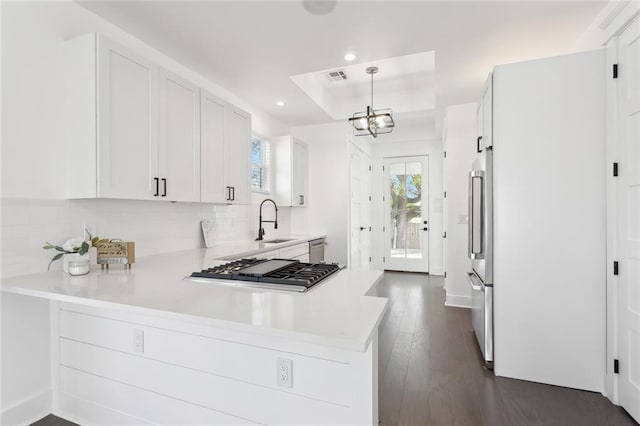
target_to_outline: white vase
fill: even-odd
[[[71,254],[66,254],[62,256],[61,261],[62,259],[62,266],[63,270],[65,273],[69,273],[69,263],[76,260],[82,260],[87,259],[89,262],[90,258],[88,254],[81,255],[77,253],[69,253]]]

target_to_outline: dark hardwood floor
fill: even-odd
[[[47,416],[31,424],[31,426],[78,426],[74,423],[50,414]]]
[[[390,308],[381,325],[379,336],[379,416],[381,425],[485,425],[489,426],[510,425],[556,425],[560,426],[615,425],[637,425],[626,412],[599,394],[511,379],[497,378],[483,367],[471,325],[469,309],[444,307],[443,277],[404,273],[386,272],[380,295],[390,298]]]

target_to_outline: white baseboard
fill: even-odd
[[[471,296],[461,296],[446,294],[445,305],[446,306],[450,307],[471,308]]]
[[[436,268],[429,271],[430,276],[431,275],[438,276],[444,276],[444,270],[441,268]]]
[[[46,389],[7,408],[2,410],[0,414],[0,424],[9,426],[18,425],[29,425],[51,413],[52,390]]]
[[[148,422],[143,420],[98,404],[84,400],[73,395],[60,391],[57,395],[57,406],[53,408],[53,414],[57,416],[80,425],[89,424],[135,425],[136,424],[148,424]]]

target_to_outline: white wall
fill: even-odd
[[[443,178],[442,169],[443,161],[442,140],[414,140],[421,136],[418,128],[414,134],[404,134],[403,137],[412,138],[404,142],[373,143],[373,183],[374,187],[373,212],[373,227],[375,231],[373,235],[373,249],[374,267],[378,269],[385,269],[382,259],[385,255],[384,238],[381,228],[385,225],[384,206],[382,200],[385,190],[383,182],[382,166],[385,158],[390,157],[422,155],[428,155],[428,199],[429,210],[428,214],[429,228],[429,273],[435,275],[444,275],[443,250]]]
[[[446,153],[444,190],[447,195],[445,202],[445,229],[447,236],[445,243],[445,267],[446,275],[445,282],[446,298],[445,305],[450,306],[471,307],[471,292],[465,275],[470,266],[467,255],[468,185],[468,175],[472,162],[475,157],[476,121],[477,103],[470,103],[447,107],[444,125],[444,149]]]
[[[95,225],[98,234],[108,237],[119,237],[136,242],[137,256],[201,247],[200,219],[215,219],[219,226],[219,239],[246,238],[254,235],[257,219],[252,206],[219,206],[191,203],[172,204],[142,201],[100,200],[63,200],[65,176],[65,124],[74,117],[66,117],[64,67],[62,51],[65,40],[90,32],[99,32],[251,113],[254,131],[267,137],[289,133],[289,128],[240,98],[183,66],[72,1],[54,2],[2,2],[2,145],[1,149],[2,233],[1,277],[45,271],[51,253],[41,249],[43,242],[60,243],[73,236],[80,236],[85,223]],[[3,411],[27,397],[40,395],[43,388],[49,386],[48,367],[48,325],[31,323],[36,319],[48,322],[48,305],[36,300],[5,297],[2,301],[2,382],[0,399]],[[281,228],[288,232],[287,211],[281,215]],[[22,386],[14,386],[13,375],[21,375]],[[7,327],[16,323],[23,326],[8,331]],[[41,342],[44,346],[35,348],[30,342]]]
[[[307,208],[291,208],[291,230],[293,234],[326,233],[328,238],[325,250],[325,257],[328,262],[337,262],[341,265],[346,265],[348,260],[349,188],[349,124],[345,121],[319,125],[296,127],[292,128],[291,132],[293,136],[307,143],[309,147],[309,199]]]

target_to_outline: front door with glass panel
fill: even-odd
[[[386,158],[384,162],[385,208],[385,257],[384,268],[388,270],[395,270],[417,272],[428,272],[429,268],[428,253],[429,230],[428,215],[428,156]]]

